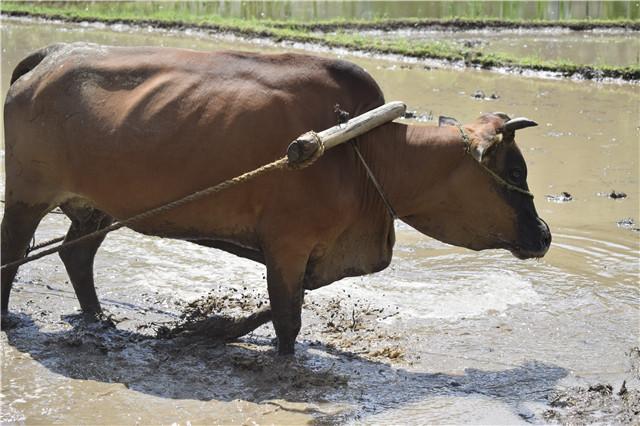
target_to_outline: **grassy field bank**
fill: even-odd
[[[163,28],[193,28],[211,31],[232,33],[239,36],[267,38],[276,41],[288,41],[308,43],[335,48],[343,48],[374,53],[392,54],[421,59],[434,59],[465,66],[489,69],[497,68],[506,69],[516,72],[525,71],[549,72],[568,77],[579,77],[587,79],[602,78],[612,78],[633,81],[640,80],[640,65],[625,66],[578,64],[567,61],[547,61],[536,58],[527,58],[495,53],[485,53],[473,48],[465,48],[444,42],[386,40],[358,34],[356,30],[373,29],[390,30],[400,28],[442,28],[457,30],[484,28],[537,28],[560,27],[575,30],[587,30],[597,28],[607,29],[616,28],[636,31],[640,29],[640,22],[627,20],[599,21],[519,21],[488,19],[446,19],[440,20],[410,19],[358,21],[335,20],[312,23],[257,19],[245,20],[212,15],[202,16],[179,10],[147,10],[144,3],[127,3],[114,8],[108,3],[81,4],[67,3],[62,7],[50,4],[34,3],[2,2],[0,8],[3,14],[11,16],[26,16],[75,22],[84,21],[152,26]]]

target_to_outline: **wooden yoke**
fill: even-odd
[[[403,102],[395,101],[381,106],[356,117],[343,124],[340,124],[318,133],[309,132],[302,135],[290,144],[287,150],[287,156],[289,164],[295,165],[306,161],[315,155],[322,144],[326,150],[348,141],[369,131],[381,125],[400,117],[404,115],[406,110],[406,106]]]

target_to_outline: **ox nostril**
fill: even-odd
[[[538,218],[539,223],[539,227],[541,235],[541,242],[542,242],[544,246],[548,247],[550,245],[552,238],[550,230],[546,222],[540,218]]]

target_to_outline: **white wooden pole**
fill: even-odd
[[[406,106],[403,102],[393,101],[358,116],[346,122],[317,133],[317,135],[324,145],[326,150],[350,140],[367,132],[381,125],[391,121],[404,115],[406,110]],[[310,157],[318,148],[316,139],[308,134],[304,134],[290,144],[287,153],[288,158],[291,163],[296,163],[304,161]]]

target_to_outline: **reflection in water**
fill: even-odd
[[[150,322],[174,320],[181,306],[213,289],[266,291],[262,267],[236,257],[183,242],[144,237],[125,229],[110,235],[99,252],[95,267],[98,292],[106,308],[122,320],[116,331],[86,328],[67,316],[78,308],[60,261],[54,255],[22,267],[11,304],[21,326],[2,335],[2,421],[86,423],[207,423],[216,422],[301,423],[315,417],[337,422],[358,420],[385,423],[460,423],[474,420],[486,423],[518,423],[524,418],[541,419],[530,403],[542,403],[549,389],[578,380],[618,380],[625,376],[624,352],[638,340],[629,330],[638,322],[638,233],[615,226],[622,217],[638,218],[638,90],[634,85],[548,80],[477,71],[425,69],[422,63],[395,63],[363,57],[350,59],[365,67],[381,85],[388,99],[403,99],[411,110],[468,121],[489,110],[533,118],[541,125],[517,135],[529,168],[529,184],[535,194],[538,211],[549,223],[555,238],[549,254],[541,261],[520,262],[502,251],[472,252],[430,240],[398,222],[396,250],[392,266],[380,274],[344,280],[308,294],[299,354],[294,364],[283,364],[268,353],[272,331],[268,325],[243,342],[227,346],[146,339]],[[29,51],[57,41],[87,41],[118,45],[165,45],[207,50],[220,49],[283,50],[279,47],[228,42],[205,34],[193,38],[174,32],[71,26],[3,20],[2,30],[2,91],[4,97],[12,69]],[[338,299],[349,314],[364,305],[383,310],[383,315],[352,335],[351,340],[329,333],[310,307]],[[38,242],[62,234],[70,222],[61,215],[47,216],[35,236]],[[404,347],[404,358],[376,360],[361,355],[375,345]],[[544,195],[568,191],[575,197],[571,203],[548,203]],[[596,194],[614,189],[629,194],[625,200],[612,200]],[[479,100],[470,96],[477,90],[501,95],[497,100]]]

